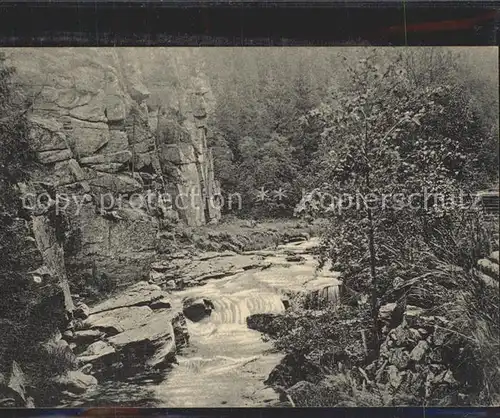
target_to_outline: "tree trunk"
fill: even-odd
[[[376,256],[374,240],[374,230],[372,212],[370,208],[368,208],[367,212],[369,224],[368,236],[369,242],[370,264],[370,271],[372,291],[371,294],[371,307],[372,311],[373,327],[375,341],[375,346],[378,350],[379,337],[378,314],[378,294],[377,290],[376,267]]]

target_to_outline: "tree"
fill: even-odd
[[[223,190],[244,194],[246,214],[266,216],[291,214],[293,206],[300,200],[301,172],[305,172],[315,147],[307,132],[302,132],[299,122],[300,116],[318,104],[329,91],[324,87],[335,85],[331,80],[337,77],[334,64],[337,52],[330,49],[316,50],[296,48],[292,50],[253,48],[249,49],[226,49],[205,55],[207,63],[206,70],[210,76],[216,99],[216,106],[210,127],[217,139],[212,144],[217,148],[214,153],[216,177],[220,178]],[[278,202],[269,198],[265,203],[255,198],[255,192],[262,187],[274,189],[287,187],[287,198]],[[248,137],[254,141],[255,152],[241,153],[244,148],[253,147],[248,143]],[[265,159],[263,149],[269,149],[272,155]],[[294,178],[285,179],[293,173]],[[265,176],[264,170],[269,170]]]
[[[30,170],[33,166],[33,157],[27,133],[28,129],[26,117],[26,105],[20,97],[14,93],[12,77],[15,71],[5,63],[5,55],[0,55],[0,139],[1,143],[0,162],[0,220],[2,227],[0,231],[0,245],[2,270],[0,274],[0,281],[2,285],[2,299],[0,317],[9,313],[4,310],[8,307],[11,315],[21,314],[16,308],[16,302],[21,302],[17,308],[25,307],[25,301],[26,295],[23,291],[23,274],[31,265],[32,257],[26,257],[26,244],[25,237],[27,233],[26,222],[21,218],[20,195],[16,184],[27,178]]]
[[[20,194],[17,183],[28,177],[33,161],[27,132],[26,107],[24,101],[14,92],[13,79],[14,70],[6,64],[5,56],[0,54],[0,166],[0,266],[0,284],[2,288],[0,296],[0,324],[2,328],[2,343],[0,343],[0,372],[9,367],[14,359],[18,359],[24,348],[26,326],[33,301],[36,300],[36,293],[27,277],[27,272],[36,264],[38,255],[35,248],[26,239],[29,234],[27,222],[22,216]]]
[[[351,82],[335,96],[329,104],[324,104],[308,113],[302,122],[308,126],[315,126],[321,139],[314,166],[314,183],[328,193],[329,201],[322,201],[324,211],[332,218],[330,229],[326,235],[322,255],[341,265],[346,277],[359,278],[368,271],[374,333],[374,348],[378,345],[378,320],[379,298],[386,285],[386,269],[392,266],[403,266],[405,260],[410,261],[423,244],[420,240],[436,221],[452,213],[454,207],[449,200],[458,197],[465,187],[473,188],[484,181],[484,174],[492,170],[490,165],[485,166],[480,157],[491,142],[491,137],[482,128],[466,94],[456,85],[416,86],[405,70],[400,56],[388,62],[373,50],[354,67],[348,66]],[[438,192],[446,202],[438,206],[436,199]]]

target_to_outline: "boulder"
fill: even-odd
[[[183,312],[186,318],[194,322],[197,322],[206,317],[210,315],[214,307],[213,303],[210,300],[201,298],[197,299],[193,298],[189,298],[183,301]]]
[[[410,330],[410,328],[405,324],[407,323],[403,323],[394,329],[389,333],[389,337],[393,340],[395,345],[402,347],[412,345],[416,342],[415,340],[415,336]]]
[[[76,319],[80,319],[84,320],[88,318],[91,312],[89,307],[85,304],[81,302],[77,304],[73,313],[74,318]]]
[[[52,383],[53,383],[62,391],[66,391],[75,394],[82,394],[93,387],[95,387],[98,383],[96,378],[90,375],[85,374],[80,371],[69,371],[64,374],[56,377],[52,379]]]
[[[74,343],[78,346],[80,345],[84,345],[92,343],[98,340],[104,336],[104,332],[97,330],[80,330],[74,332],[72,336],[70,337],[70,341]]]
[[[402,380],[402,376],[401,373],[395,365],[389,365],[386,370],[387,376],[387,380],[390,385],[394,390],[398,389],[401,384]]]
[[[84,327],[90,330],[95,330],[104,332],[108,335],[115,335],[125,331],[145,325],[153,314],[153,312],[151,308],[147,306],[132,306],[130,307],[126,307],[118,308],[106,311],[102,311],[95,314],[90,315],[88,319],[84,321]]]
[[[74,334],[73,330],[69,329],[63,333],[63,338],[67,341],[71,341],[74,335]]]
[[[389,303],[380,307],[379,312],[379,320],[385,322],[390,322],[392,315],[393,312],[396,308],[397,304],[395,303]]]
[[[169,299],[167,298],[162,298],[162,299],[154,301],[149,305],[150,308],[154,310],[161,309],[169,309],[171,308],[171,304]]]
[[[410,357],[409,358],[409,353],[403,348],[398,347],[400,348],[396,348],[389,350],[389,354],[388,358],[389,362],[401,370],[406,368],[408,365]]]
[[[149,283],[145,281],[141,281],[129,287],[124,291],[117,295],[91,308],[91,313],[94,314],[119,308],[138,306],[146,306],[157,300],[163,299],[166,296],[159,286]]]
[[[304,257],[300,255],[290,255],[286,257],[286,261],[289,262],[304,262],[306,261],[305,257]]]
[[[420,340],[410,353],[410,360],[414,361],[415,362],[421,362],[428,349],[429,345],[428,344],[425,340]]]
[[[71,150],[67,149],[61,150],[56,150],[37,152],[38,161],[44,164],[48,164],[67,160],[71,159],[73,155],[72,154]]]
[[[111,345],[106,342],[102,341],[98,341],[88,346],[85,351],[78,356],[78,360],[80,364],[92,363],[97,360],[101,360],[116,353],[116,351]]]
[[[171,315],[160,314],[143,326],[127,330],[108,339],[109,344],[114,347],[124,361],[136,364],[145,364],[152,367],[158,367],[169,364],[174,358],[176,350],[175,338]]]

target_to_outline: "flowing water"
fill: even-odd
[[[284,354],[273,351],[272,343],[264,341],[262,334],[247,327],[246,318],[250,315],[258,313],[279,313],[285,310],[283,299],[285,292],[323,289],[327,293],[338,295],[338,281],[335,273],[316,273],[316,263],[309,250],[318,244],[315,240],[279,246],[275,251],[262,252],[271,263],[270,268],[249,270],[223,279],[212,279],[204,285],[177,292],[173,295],[180,300],[186,297],[199,297],[213,301],[214,308],[210,316],[196,323],[188,320],[189,346],[177,355],[178,362],[161,382],[141,383],[140,390],[147,390],[150,398],[155,400],[151,406],[168,407],[266,406],[278,400],[278,394],[265,386],[264,382],[274,367],[280,362]],[[302,262],[286,262],[286,256],[291,253],[300,254],[305,258]]]
[[[203,286],[179,292],[179,297],[203,297],[211,300],[215,308],[210,316],[197,323],[188,321],[188,329],[190,336],[190,348],[177,357],[179,362],[169,374],[168,378],[155,388],[155,396],[167,405],[173,407],[246,406],[263,406],[278,399],[278,395],[271,389],[265,387],[264,382],[272,370],[283,357],[282,353],[273,352],[271,342],[265,342],[259,332],[248,328],[245,321],[248,316],[258,313],[277,313],[284,312],[283,296],[286,291],[294,290],[299,291],[305,288],[323,288],[328,286],[338,292],[338,282],[332,274],[319,277],[315,271],[317,263],[307,251],[316,245],[316,241],[312,240],[297,244],[289,244],[278,247],[276,254],[265,259],[273,263],[270,268],[263,270],[251,270],[223,279],[213,280]],[[285,263],[286,253],[302,254],[305,259],[303,263]]]

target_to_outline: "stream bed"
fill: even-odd
[[[285,311],[284,299],[288,292],[305,292],[318,290],[338,296],[338,274],[325,268],[317,272],[317,263],[310,251],[318,244],[316,239],[281,245],[272,250],[250,252],[268,262],[265,268],[250,269],[221,279],[209,279],[202,285],[175,292],[171,295],[180,300],[189,297],[210,299],[214,306],[211,315],[198,322],[187,321],[187,328],[190,336],[189,345],[177,353],[177,363],[160,379],[148,379],[132,382],[102,382],[86,400],[79,399],[70,406],[125,405],[159,407],[248,407],[271,406],[279,401],[277,393],[271,388],[265,386],[264,382],[285,354],[274,351],[271,342],[264,341],[262,334],[247,327],[246,318],[251,315],[261,313],[280,313]]]

